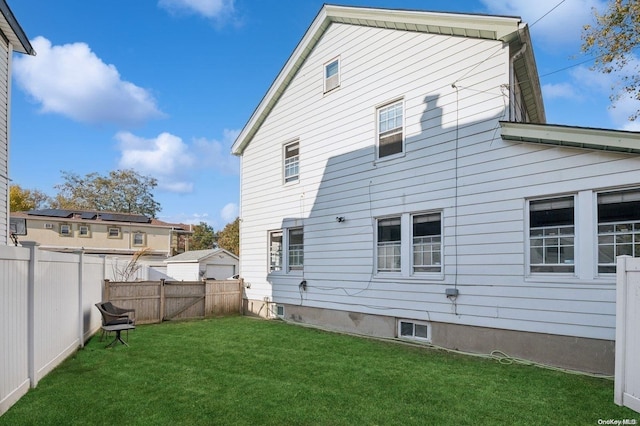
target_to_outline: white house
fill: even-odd
[[[11,62],[13,51],[35,56],[35,52],[27,37],[5,0],[0,0],[0,53],[0,103],[2,107],[0,111],[0,213],[0,245],[7,245],[9,238],[9,171],[8,167],[10,130],[9,123],[10,119],[11,79]]]
[[[237,274],[239,261],[238,257],[231,253],[223,249],[213,249],[188,251],[165,260],[166,266],[166,274],[172,279],[184,281],[197,281],[205,279],[214,279],[223,280]]]
[[[370,335],[411,339],[451,348],[486,353],[493,350],[569,368],[606,373],[614,370],[615,304],[615,255],[640,255],[640,135],[636,133],[547,125],[528,26],[516,17],[361,8],[324,5],[234,143],[233,152],[241,157],[240,272],[247,283],[247,311],[262,312],[266,300],[272,311],[286,319]]]

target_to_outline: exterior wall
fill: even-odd
[[[3,38],[0,38],[0,70],[0,245],[5,245],[8,243],[9,203],[9,184],[8,180],[9,172],[8,168],[9,146],[9,104],[10,82],[10,73],[9,69],[10,59],[10,47],[5,43]]]
[[[640,158],[632,155],[502,141],[498,123],[509,109],[509,96],[502,90],[509,82],[509,52],[499,42],[336,24],[332,23],[243,153],[241,206],[241,274],[251,288],[247,290],[248,303],[257,307],[268,298],[279,304],[371,316],[422,321],[440,325],[441,337],[450,331],[490,329],[506,337],[509,330],[523,332],[528,336],[568,336],[595,343],[606,353],[615,335],[615,276],[597,274],[596,192],[640,185]],[[441,274],[375,273],[376,218],[432,211],[443,213],[444,266]],[[576,196],[576,274],[531,274],[527,268],[528,200],[537,197],[551,197],[566,194]],[[404,100],[405,155],[396,158],[375,160],[375,107],[399,98]],[[268,231],[303,225],[304,229],[304,271],[268,273]],[[282,144],[298,139],[300,146],[300,181],[282,184]],[[323,64],[339,55],[341,59],[341,88],[323,95]],[[444,294],[448,288],[457,288],[459,296],[452,300]],[[402,239],[409,239],[408,222],[404,222]]]
[[[56,218],[27,216],[27,236],[21,238],[36,241],[44,247],[82,248],[89,249],[121,250],[129,252],[146,248],[169,255],[169,246],[171,238],[171,229],[140,224],[98,222],[81,222],[77,220],[61,220]],[[133,235],[136,231],[145,233],[145,244],[141,246],[133,245]],[[60,224],[67,224],[71,226],[72,236],[61,236],[60,231]],[[112,227],[118,227],[121,232],[120,238],[108,238],[108,229]],[[90,229],[90,237],[79,236],[79,225],[87,225]],[[44,224],[51,224],[53,229],[46,229]]]
[[[198,281],[202,279],[199,276],[200,264],[193,262],[191,263],[167,263],[167,274],[172,279],[178,281]]]
[[[211,271],[216,272],[216,266],[234,266],[237,272],[239,261],[223,252],[220,252],[206,258],[197,263],[191,262],[167,262],[167,267],[166,274],[175,280],[190,281],[198,281],[203,279],[199,271],[205,271],[205,278],[211,279],[223,280],[234,274],[228,274],[223,276],[215,273],[211,277]]]

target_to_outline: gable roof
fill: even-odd
[[[500,121],[502,140],[569,147],[604,151],[640,154],[640,132],[636,132],[571,126],[542,124],[505,122]]]
[[[340,6],[325,4],[320,11],[264,96],[232,146],[232,154],[241,155],[307,58],[330,25],[336,23],[418,32],[494,40],[499,40],[509,43],[511,51],[520,53],[514,58],[516,72],[531,120],[535,122],[544,122],[545,118],[538,78],[532,49],[523,47],[531,44],[527,27],[519,17],[406,10]]]
[[[194,250],[185,252],[169,258],[165,260],[165,263],[197,263],[219,254],[225,254],[237,260],[239,258],[232,253],[226,250],[218,248],[219,249]]]
[[[0,0],[0,30],[5,39],[11,44],[14,51],[31,55],[35,55],[35,51],[31,45],[28,38],[22,29],[5,0]]]

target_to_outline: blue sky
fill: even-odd
[[[9,5],[38,53],[35,57],[15,54],[12,93],[10,171],[12,183],[55,195],[54,185],[61,183],[61,170],[83,175],[92,172],[107,174],[110,170],[129,168],[158,179],[155,197],[163,206],[158,218],[171,222],[198,223],[203,220],[218,230],[237,216],[239,195],[239,160],[229,154],[232,143],[322,6],[323,0],[113,0],[107,1],[47,0],[8,0]],[[640,126],[626,120],[637,104],[623,101],[611,110],[608,96],[613,78],[592,72],[580,52],[581,26],[592,21],[591,7],[603,8],[602,0],[539,0],[535,2],[512,0],[441,1],[437,0],[350,0],[347,5],[520,16],[530,25],[549,123],[640,131]]]

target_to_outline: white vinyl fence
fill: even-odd
[[[640,258],[634,258],[627,256],[620,256],[617,260],[617,286],[616,309],[616,335],[615,358],[615,377],[614,400],[616,404],[626,406],[640,413],[640,328],[637,324],[640,324]]]
[[[94,304],[102,300],[103,282],[107,268],[104,258],[77,253],[59,253],[40,250],[33,242],[22,242],[22,247],[0,246],[0,416],[4,413],[31,388],[36,387],[39,380],[80,347],[101,326],[101,318]]]

